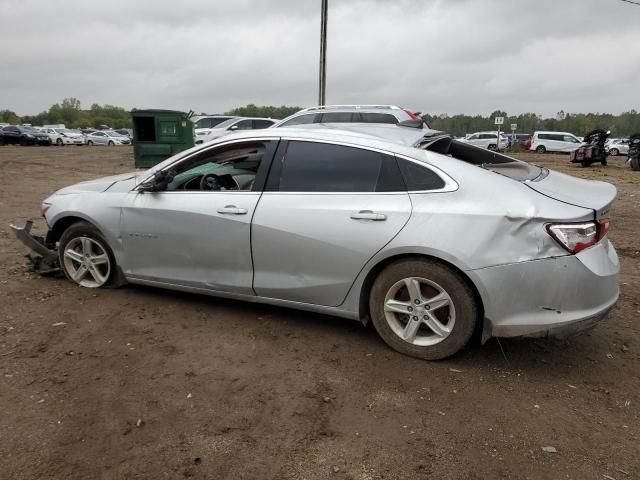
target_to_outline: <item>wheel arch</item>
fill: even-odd
[[[50,247],[54,247],[65,231],[72,225],[79,222],[84,222],[89,224],[100,232],[105,238],[108,246],[115,258],[116,262],[116,278],[114,284],[115,287],[121,286],[127,283],[125,276],[120,264],[119,250],[117,249],[118,245],[109,241],[109,235],[105,234],[105,230],[98,224],[90,218],[75,213],[69,214],[55,219],[50,228],[46,238],[46,242]]]
[[[482,339],[483,343],[490,335],[490,328],[487,328],[485,317],[485,303],[479,287],[469,275],[457,265],[443,258],[434,255],[421,253],[398,253],[380,260],[367,272],[362,284],[358,301],[358,314],[360,321],[366,324],[370,320],[369,303],[369,297],[372,286],[379,274],[390,264],[403,260],[427,260],[436,261],[450,268],[459,275],[472,291],[479,311],[479,318],[474,335],[475,339]]]

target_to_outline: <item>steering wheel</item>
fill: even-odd
[[[213,191],[217,191],[222,189],[222,185],[218,182],[218,176],[214,174],[206,174],[201,177],[200,183],[200,190]]]

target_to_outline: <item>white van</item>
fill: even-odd
[[[488,131],[486,132],[477,132],[472,134],[466,135],[464,139],[460,139],[461,142],[468,143],[475,146],[492,150],[502,150],[506,148],[509,141],[502,131],[500,134],[500,138],[498,139],[498,131]]]
[[[555,152],[563,152],[568,153],[577,149],[583,142],[574,135],[567,132],[541,131],[536,131],[533,135],[531,144],[529,149],[538,152],[536,153]]]

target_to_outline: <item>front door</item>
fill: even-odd
[[[260,296],[335,307],[342,303],[355,279],[365,264],[403,228],[410,216],[411,204],[394,157],[366,149],[315,142],[289,141],[283,157],[279,152],[274,161],[267,185],[255,213],[252,228],[252,247],[254,263],[254,291]]]
[[[263,176],[275,148],[276,141],[245,141],[210,148],[167,168],[175,178],[160,191],[143,193],[131,192],[123,211],[125,261],[122,265],[126,276],[140,279],[229,292],[252,294],[252,266],[250,242],[250,223],[262,191],[259,181]]]

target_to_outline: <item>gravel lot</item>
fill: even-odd
[[[41,199],[69,183],[133,170],[132,150],[127,147],[0,147],[0,412],[0,479],[174,479],[188,477],[200,479],[414,479],[418,478],[449,479],[640,479],[640,175],[629,170],[621,157],[610,159],[610,166],[585,169],[570,165],[565,155],[522,155],[525,159],[580,176],[603,179],[619,187],[610,236],[622,258],[621,299],[609,319],[587,333],[565,342],[545,340],[502,340],[472,346],[451,360],[431,363],[402,356],[388,349],[371,329],[354,322],[296,311],[134,286],[96,291],[80,288],[63,279],[40,277],[26,270],[23,248],[13,237],[7,224],[38,216]]]

